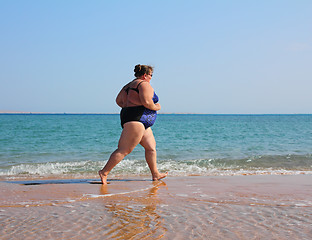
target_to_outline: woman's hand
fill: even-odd
[[[161,105],[158,103],[156,103],[155,105],[157,109],[157,110],[154,111],[159,111],[161,109]]]

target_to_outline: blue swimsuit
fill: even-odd
[[[131,121],[137,121],[142,122],[146,129],[151,126],[155,123],[157,115],[157,112],[153,110],[147,109],[146,107],[142,106],[136,106],[132,107],[128,107],[122,108],[120,114],[121,124],[122,128],[124,124]],[[139,88],[138,90],[139,85],[144,81],[140,82],[136,88],[131,88],[129,87],[124,90],[127,92],[128,95],[129,90],[133,90],[139,93]],[[156,103],[160,100],[154,91],[154,95],[152,99],[154,103]]]

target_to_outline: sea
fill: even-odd
[[[158,167],[161,172],[169,171],[169,176],[223,176],[242,175],[275,174],[312,174],[312,114],[271,115],[186,114],[158,114],[156,122],[152,128],[157,144],[157,159]],[[82,178],[92,176],[97,176],[97,172],[103,167],[110,155],[116,148],[122,130],[118,114],[0,114],[0,178],[5,179],[11,179],[44,177],[67,178]],[[110,177],[146,176],[150,175],[144,156],[144,150],[140,145],[110,172]]]

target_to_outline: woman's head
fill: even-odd
[[[153,72],[153,67],[148,65],[141,65],[139,64],[135,66],[134,71],[135,72],[134,76],[138,78],[142,77],[144,74],[151,75]]]

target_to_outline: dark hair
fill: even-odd
[[[148,65],[141,65],[139,64],[135,66],[134,71],[135,72],[134,76],[136,77],[140,77],[144,75],[145,74],[151,74],[149,73],[153,72],[153,67]]]

